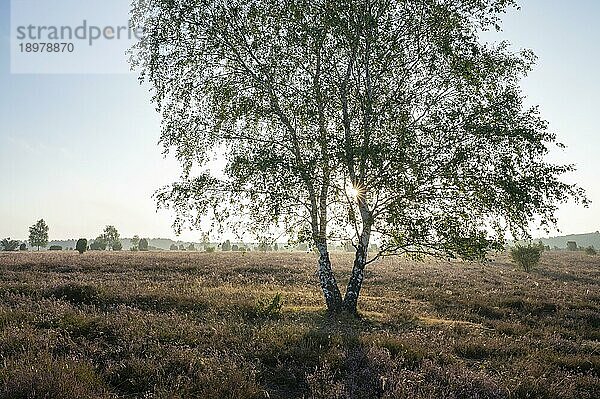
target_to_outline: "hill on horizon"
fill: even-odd
[[[600,249],[600,232],[598,231],[591,233],[577,234],[563,235],[565,236],[546,237],[537,239],[534,241],[541,241],[545,245],[549,246],[552,248],[557,247],[561,249],[566,249],[568,241],[575,241],[579,247],[589,247],[591,246],[597,249]]]

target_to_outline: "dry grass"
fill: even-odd
[[[0,398],[265,398],[595,398],[600,390],[600,258],[577,253],[545,252],[539,269],[523,274],[503,254],[487,265],[434,261],[419,264],[405,259],[386,259],[369,267],[359,305],[362,319],[326,316],[314,273],[316,262],[312,254],[266,253],[89,253],[0,253]],[[351,259],[348,254],[335,254],[332,258],[340,279],[347,275]],[[285,301],[281,313],[264,312],[265,304],[279,292]]]

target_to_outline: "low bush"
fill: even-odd
[[[53,245],[49,247],[49,250],[52,251],[62,251],[63,249],[63,247],[59,245]]]
[[[522,268],[525,272],[529,272],[538,265],[544,248],[543,244],[531,244],[524,246],[518,244],[513,248],[511,250],[511,256],[513,261]]]
[[[282,294],[278,293],[271,298],[262,298],[257,301],[256,307],[257,315],[261,317],[271,318],[275,318],[280,316],[283,305]]]

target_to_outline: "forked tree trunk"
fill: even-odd
[[[357,314],[357,304],[359,295],[364,277],[364,270],[367,262],[368,248],[370,236],[370,229],[368,226],[362,233],[357,247],[351,276],[348,283],[346,292],[343,299],[333,272],[329,255],[326,244],[317,244],[317,248],[319,252],[319,264],[318,272],[320,283],[325,299],[328,311],[336,313],[346,311],[353,314]]]
[[[326,244],[318,243],[317,247],[320,255],[318,265],[318,272],[320,283],[325,299],[328,311],[333,312],[339,312],[342,308],[342,297],[337,282],[333,273],[330,259]]]

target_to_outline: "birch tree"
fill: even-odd
[[[40,247],[46,247],[48,244],[48,237],[49,227],[43,219],[41,219],[29,228],[29,245],[32,247],[37,247],[38,251],[40,250]]]
[[[497,29],[502,11],[516,5],[510,0],[305,0],[135,0],[132,11],[132,24],[145,30],[144,38],[132,50],[132,64],[152,87],[153,100],[162,116],[161,145],[182,164],[181,180],[156,192],[158,204],[176,210],[175,229],[209,219],[219,226],[251,220],[251,231],[261,234],[279,229],[300,241],[309,241],[318,251],[317,274],[328,310],[356,312],[366,266],[381,257],[404,254],[483,259],[488,251],[502,248],[506,236],[525,237],[533,221],[547,227],[555,223],[557,204],[570,200],[586,203],[583,190],[560,179],[563,174],[573,170],[573,165],[557,165],[546,160],[550,147],[560,145],[536,108],[525,108],[518,81],[530,70],[536,57],[530,51],[513,52],[507,43],[485,44],[478,38],[483,30]],[[351,238],[355,249],[354,264],[344,296],[338,286],[329,255],[330,244]],[[225,160],[224,170],[215,174],[208,165],[217,153]],[[378,243],[376,252],[367,251],[374,237]]]

